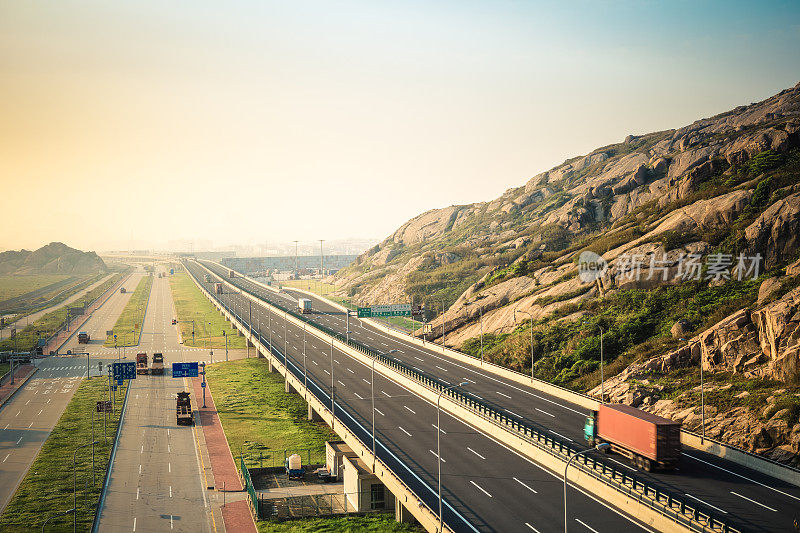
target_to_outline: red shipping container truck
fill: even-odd
[[[586,421],[585,430],[585,438],[592,445],[604,442],[611,444],[611,450],[629,458],[640,468],[650,472],[655,466],[667,469],[674,468],[679,461],[681,453],[680,431],[681,423],[623,404],[601,404]]]

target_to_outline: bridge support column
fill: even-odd
[[[322,419],[318,414],[312,407],[309,403],[308,408],[308,420],[311,421],[321,421]]]
[[[272,357],[270,356],[271,357],[267,357],[268,363],[268,370],[270,373],[274,372],[273,361]]]
[[[399,499],[395,499],[395,521],[402,523],[414,523],[417,521],[414,517]]]
[[[291,392],[291,387],[288,380],[285,380],[285,392],[287,393]]]

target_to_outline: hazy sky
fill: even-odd
[[[407,219],[432,208],[491,199],[565,159],[636,133],[679,127],[694,120],[767,97],[800,81],[800,2],[607,1],[583,2],[487,1],[356,1],[94,2],[3,0],[0,4],[0,249],[38,246],[56,239],[84,249],[128,248],[158,245],[173,239],[206,238],[217,244],[347,237],[383,238]]]

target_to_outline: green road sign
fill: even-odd
[[[360,318],[383,317],[400,316],[411,316],[412,311],[411,304],[392,304],[388,305],[381,305],[369,307],[359,307],[357,310],[357,316]]]

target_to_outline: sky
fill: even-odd
[[[506,1],[320,1],[132,2],[3,0],[0,9],[0,249],[36,248],[55,239],[79,248],[101,250],[162,247],[179,240],[203,240],[216,246],[281,241],[350,238],[383,239],[407,220],[429,209],[490,200],[566,159],[637,134],[683,126],[695,120],[765,98],[800,82],[800,2],[622,1],[564,2]]]

